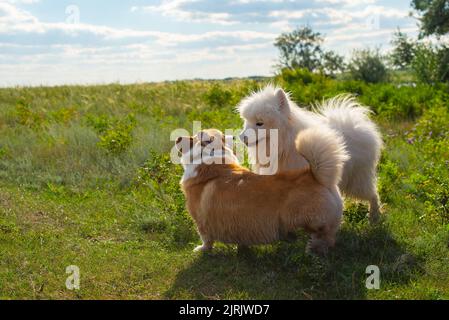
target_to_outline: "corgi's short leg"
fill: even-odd
[[[310,239],[307,245],[306,250],[307,253],[311,253],[319,255],[326,255],[328,251],[328,246],[326,242],[322,239],[312,237],[312,239]]]
[[[311,235],[311,239],[309,241],[307,245],[306,251],[309,253],[313,253],[319,255],[326,255],[330,247],[334,247],[335,243],[335,233],[331,232],[326,232],[328,233],[315,233]]]
[[[380,203],[378,195],[376,191],[372,196],[370,200],[370,205],[368,217],[371,224],[375,224],[379,222],[380,218]]]
[[[213,248],[214,242],[215,241],[210,238],[204,235],[201,235],[201,240],[202,238],[203,244],[199,246],[197,246],[194,250],[194,252],[207,252],[212,250]]]

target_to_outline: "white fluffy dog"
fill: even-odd
[[[269,167],[277,168],[278,172],[305,167],[309,163],[295,150],[295,139],[300,131],[313,127],[332,128],[343,136],[350,158],[345,164],[341,181],[339,187],[345,195],[358,199],[368,201],[370,205],[369,217],[371,222],[377,222],[379,218],[379,210],[380,206],[376,183],[376,169],[380,156],[383,143],[379,132],[376,126],[368,117],[369,109],[360,105],[355,98],[349,95],[341,95],[327,101],[316,108],[316,112],[312,112],[299,108],[282,89],[269,85],[261,91],[254,93],[242,101],[238,107],[241,116],[244,121],[244,129],[240,137],[248,146],[247,135],[250,130],[266,129],[267,133],[263,140],[257,136],[256,141],[256,146],[263,142],[269,144],[270,137],[269,129],[278,129],[278,151],[277,164]],[[252,170],[260,174],[261,165],[253,151],[258,148],[249,148],[249,156],[254,162]],[[320,152],[320,146],[316,145],[316,152]]]

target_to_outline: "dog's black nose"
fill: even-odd
[[[182,141],[182,137],[178,137],[176,141],[176,144],[178,144]]]

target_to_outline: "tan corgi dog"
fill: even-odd
[[[302,228],[312,236],[308,244],[308,250],[320,254],[326,253],[329,247],[334,247],[336,234],[340,226],[343,206],[339,190],[337,186],[341,177],[344,163],[348,158],[342,139],[332,129],[321,130],[309,129],[300,133],[296,140],[297,151],[309,160],[309,166],[300,170],[294,170],[272,175],[258,175],[239,165],[238,159],[226,145],[224,135],[219,131],[214,129],[204,130],[192,137],[180,137],[176,142],[176,147],[182,154],[181,162],[185,170],[181,185],[187,201],[187,208],[197,225],[203,244],[194,251],[204,251],[211,250],[215,241],[243,246],[266,244],[286,238],[287,234]]]

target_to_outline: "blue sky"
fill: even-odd
[[[347,56],[355,49],[376,46],[387,52],[392,34],[397,27],[411,35],[417,35],[417,21],[409,16],[410,0],[387,1],[383,0],[199,0],[77,0],[70,1],[52,0],[0,0],[0,86],[31,85],[84,84],[118,82],[126,83],[182,79],[240,77],[255,75],[271,75],[278,54],[272,43],[277,36],[298,26],[308,25],[325,35],[325,47]]]

